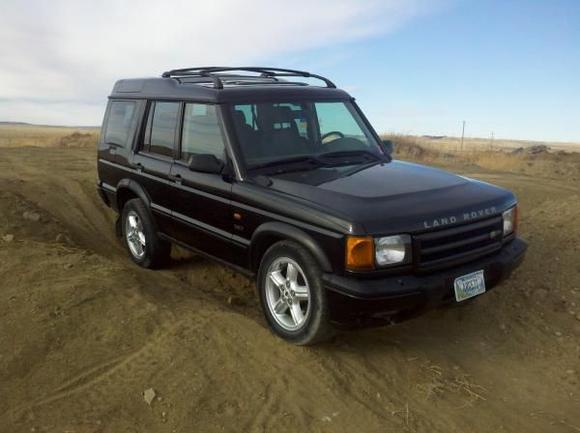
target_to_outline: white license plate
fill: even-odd
[[[456,278],[454,282],[455,297],[457,302],[461,302],[462,301],[484,293],[486,290],[485,286],[484,271],[481,270]]]

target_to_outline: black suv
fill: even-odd
[[[437,305],[462,301],[489,290],[522,261],[527,245],[516,236],[517,202],[513,193],[495,186],[421,165],[391,160],[392,144],[382,142],[352,98],[326,78],[306,72],[273,68],[249,67],[236,68],[210,67],[170,70],[158,78],[119,80],[109,98],[98,148],[98,191],[104,202],[119,213],[120,232],[133,261],[146,268],[160,267],[169,259],[171,242],[192,249],[256,279],[265,319],[276,334],[296,344],[310,344],[328,337],[337,324],[389,322],[405,318]],[[321,79],[322,86],[311,85]]]

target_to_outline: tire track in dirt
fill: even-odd
[[[66,226],[76,244],[89,250],[109,257],[112,251],[121,254],[122,250],[116,240],[113,224],[113,213],[100,203],[96,190],[96,177],[93,183],[82,176],[86,170],[80,169],[54,172],[55,164],[74,164],[79,153],[86,158],[86,150],[74,149],[52,149],[44,150],[42,154],[49,157],[43,160],[26,160],[21,154],[25,149],[16,149],[12,152],[5,152],[0,162],[0,180],[5,190],[24,196],[32,203],[54,217]],[[40,183],[38,172],[42,172],[42,180]]]
[[[18,423],[27,412],[35,412],[39,410],[51,410],[50,408],[42,409],[43,406],[59,406],[63,400],[69,400],[74,399],[75,412],[79,414],[89,414],[103,410],[102,403],[107,401],[120,388],[131,389],[137,389],[147,382],[147,377],[151,376],[151,365],[168,365],[173,355],[170,351],[165,351],[165,345],[161,343],[182,326],[180,322],[167,320],[156,330],[156,334],[139,349],[83,370],[58,387],[41,398],[23,406],[10,410],[8,416]],[[195,327],[190,327],[190,331],[202,329],[207,324],[207,319],[201,320],[197,319]]]

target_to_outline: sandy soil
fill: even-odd
[[[219,266],[196,257],[180,256],[168,270],[146,271],[133,266],[113,234],[113,214],[100,203],[95,191],[95,157],[93,148],[53,148],[17,147],[0,149],[0,432],[361,432],[580,432],[580,183],[565,176],[544,178],[456,166],[458,171],[514,189],[521,199],[521,234],[531,243],[527,259],[513,277],[486,295],[459,307],[434,311],[412,321],[389,327],[344,333],[328,344],[312,348],[293,347],[271,336],[260,316],[252,283]],[[155,395],[150,405],[144,400],[143,391],[153,388]]]

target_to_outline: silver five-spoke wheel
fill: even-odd
[[[128,212],[125,222],[125,235],[130,252],[138,259],[142,259],[145,254],[146,239],[145,236],[142,222],[139,216],[135,211],[132,210]]]
[[[271,263],[267,271],[266,290],[266,301],[271,313],[273,317],[280,326],[287,330],[292,331],[299,329],[304,325],[310,313],[310,291],[308,282],[303,271],[296,261],[286,257],[279,257]]]

